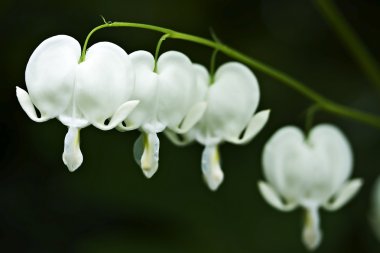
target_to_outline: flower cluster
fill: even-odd
[[[91,124],[102,131],[116,128],[121,131],[140,129],[141,135],[134,144],[134,156],[146,177],[151,178],[158,168],[160,142],[156,134],[164,131],[173,142],[183,145],[194,139],[205,146],[201,161],[203,174],[210,189],[215,190],[223,180],[223,174],[219,161],[218,145],[224,141],[239,144],[245,143],[252,139],[264,126],[269,116],[268,110],[255,114],[259,100],[259,87],[254,74],[243,64],[235,62],[226,63],[220,67],[212,78],[203,65],[193,64],[185,54],[175,51],[164,52],[157,60],[149,52],[139,51],[128,54],[121,48],[113,43],[101,42],[89,47],[84,62],[80,61],[81,47],[74,38],[64,35],[58,35],[43,41],[32,54],[26,67],[25,80],[28,92],[18,87],[16,89],[17,98],[23,109],[32,120],[40,122],[56,118],[69,128],[64,143],[63,161],[70,171],[74,171],[81,165],[83,158],[79,143],[79,130]],[[178,134],[184,135],[183,141]]]
[[[120,131],[139,130],[141,134],[134,144],[134,157],[147,178],[152,177],[158,169],[160,144],[158,133],[163,132],[175,144],[181,146],[196,141],[204,146],[201,162],[202,173],[210,190],[216,190],[223,180],[224,176],[220,163],[219,145],[224,142],[236,144],[245,144],[255,137],[265,125],[269,117],[269,109],[256,113],[260,96],[258,82],[251,70],[241,63],[233,62],[226,63],[219,67],[215,73],[209,73],[204,66],[192,63],[185,54],[175,51],[164,52],[157,60],[150,52],[138,51],[128,54],[121,48],[113,43],[103,42],[98,43],[89,48],[84,58],[79,43],[70,36],[59,35],[50,38],[41,43],[33,53],[26,67],[25,80],[28,92],[17,86],[16,94],[20,104],[28,116],[37,123],[56,118],[69,128],[64,141],[63,161],[70,171],[75,171],[83,161],[79,140],[80,129],[92,125],[101,130],[110,130],[115,128]],[[341,131],[332,125],[325,124],[314,127],[306,136],[296,127],[288,126],[277,131],[265,146],[263,156],[263,168],[267,182],[259,181],[259,189],[265,200],[274,207],[282,211],[290,211],[300,206],[306,210],[306,216],[302,239],[308,249],[315,249],[321,241],[320,221],[318,211],[320,207],[330,211],[337,210],[349,201],[358,191],[362,184],[361,178],[347,181],[352,171],[352,152],[348,141]],[[378,190],[375,196],[377,203],[379,198]],[[375,211],[379,213],[378,204]]]

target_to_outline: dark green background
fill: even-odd
[[[124,252],[306,252],[301,242],[302,212],[281,213],[264,202],[257,189],[257,180],[262,179],[261,152],[266,140],[281,126],[293,124],[303,127],[307,107],[311,105],[309,101],[277,81],[256,71],[262,93],[260,109],[271,108],[272,114],[266,128],[249,144],[244,146],[221,145],[225,181],[217,192],[210,192],[202,181],[200,166],[201,145],[194,145],[184,148],[176,148],[161,135],[160,169],[150,181],[146,179],[132,158],[132,144],[138,136],[137,132],[120,133],[116,131],[103,132],[92,127],[82,130],[81,137],[84,163],[76,173],[69,173],[61,158],[66,127],[56,120],[39,124],[30,120],[20,107],[15,96],[15,85],[25,88],[24,73],[28,58],[41,41],[53,35],[66,34],[74,37],[82,43],[90,29],[101,23],[100,13],[110,20],[150,23],[202,36],[209,37],[209,27],[213,28],[222,41],[252,56],[295,76],[326,96],[347,105],[380,114],[379,96],[348,53],[317,11],[311,1],[243,1],[239,0],[187,1],[163,0],[130,1],[112,0],[74,1],[16,1],[0,0],[1,54],[0,104],[1,108],[0,197],[0,252],[71,252],[75,253]],[[341,210],[331,213],[322,211],[323,242],[317,252],[380,252],[380,246],[368,225],[372,185],[380,170],[380,132],[364,125],[320,112],[315,121],[336,123],[346,134],[352,144],[355,157],[354,176],[364,178],[365,184],[357,197]],[[357,31],[374,56],[379,59],[380,26],[378,1],[342,1],[337,2],[344,15]],[[90,43],[105,40],[119,44],[128,52],[141,49],[153,51],[160,35],[151,31],[117,28],[97,32]],[[211,50],[199,45],[169,40],[164,43],[163,50],[176,49],[185,52],[193,61],[208,64]],[[220,55],[217,62],[221,63],[229,59]]]

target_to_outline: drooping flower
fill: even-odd
[[[31,119],[37,122],[43,122],[56,117],[69,128],[65,138],[64,145],[63,160],[70,171],[74,171],[81,165],[83,158],[79,144],[79,130],[91,124],[102,130],[112,129],[128,116],[138,103],[138,101],[126,101],[130,98],[134,84],[134,74],[130,58],[124,50],[116,45],[108,42],[99,42],[88,49],[85,61],[79,63],[81,52],[80,44],[73,38],[65,35],[59,35],[47,39],[38,46],[32,54],[26,67],[25,80],[29,94],[23,89],[16,87],[16,94],[19,102],[23,109]],[[36,112],[35,107],[39,110],[40,116]]]
[[[135,143],[134,148],[134,154],[136,162],[140,165],[145,176],[149,178],[158,170],[159,150],[159,139],[156,134],[163,131],[167,128],[176,133],[185,133],[198,121],[204,112],[206,107],[206,102],[194,99],[198,91],[195,79],[195,73],[191,62],[189,58],[180,52],[172,51],[167,52],[161,55],[157,61],[155,70],[155,59],[149,52],[143,51],[137,51],[130,54],[136,74],[136,83],[132,98],[140,100],[140,103],[123,124],[119,125],[118,129],[122,131],[140,128],[142,133]]]
[[[269,110],[261,111],[255,114],[259,101],[260,96],[258,83],[255,76],[245,65],[235,62],[231,62],[223,65],[216,71],[214,81],[210,83],[211,78],[207,70],[202,65],[194,64],[197,75],[197,84],[199,88],[196,97],[199,100],[204,100],[208,103],[206,111],[199,122],[184,136],[182,140],[176,135],[169,131],[166,132],[167,136],[177,145],[184,145],[194,140],[205,146],[202,156],[201,162],[201,166],[204,178],[208,186],[212,190],[216,190],[223,180],[224,175],[220,165],[220,158],[218,147],[224,141],[236,144],[244,144],[248,142],[263,128],[267,121],[269,116]]]
[[[320,207],[330,211],[337,210],[349,201],[358,191],[363,183],[361,179],[348,180],[351,174],[353,161],[351,148],[347,139],[339,129],[329,124],[322,124],[313,128],[306,138],[299,128],[291,126],[283,127],[273,135],[264,147],[263,158],[263,167],[265,176],[268,182],[259,182],[259,188],[262,195],[269,204],[282,211],[290,211],[299,206],[305,209],[306,214],[302,237],[304,245],[310,250],[317,248],[321,241],[320,220],[318,211]]]

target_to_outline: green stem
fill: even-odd
[[[91,36],[97,31],[104,28],[115,27],[132,27],[145,29],[150,30],[152,30],[167,34],[171,34],[175,31],[157,26],[145,24],[136,23],[118,22],[111,22],[96,27],[93,29],[91,31],[87,36],[84,44],[79,62],[80,63],[84,61],[88,44],[88,42]]]
[[[215,64],[217,55],[219,51],[218,49],[214,49],[214,50],[211,57],[210,64],[210,78],[209,82],[211,86],[214,83],[215,79]]]
[[[306,135],[307,137],[313,125],[315,113],[320,109],[320,105],[319,104],[315,104],[308,108],[306,115],[305,130]]]
[[[104,24],[94,28],[88,35],[85,41],[80,59],[80,62],[84,61],[86,50],[90,37],[97,31],[104,28],[119,27],[129,27],[140,28],[159,32],[170,35],[170,38],[188,41],[203,45],[217,50],[222,52],[226,55],[251,67],[268,75],[300,93],[309,99],[319,104],[322,109],[331,113],[357,121],[380,129],[380,117],[369,113],[364,112],[338,104],[328,99],[311,89],[301,82],[282,72],[274,68],[248,56],[224,44],[189,34],[179,32],[169,29],[151,25],[137,23],[121,22],[112,22],[114,23]]]
[[[368,51],[359,37],[351,27],[342,14],[337,8],[334,4],[332,0],[314,0],[317,8],[325,18],[328,23],[338,36],[343,44],[351,54],[352,56],[357,62],[362,70],[378,90],[380,93],[380,68],[378,64]]]
[[[164,40],[165,40],[170,37],[170,34],[164,34],[160,39],[157,44],[155,54],[154,73],[155,72],[157,71],[157,63],[158,59],[161,46]]]

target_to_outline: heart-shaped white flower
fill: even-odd
[[[184,136],[184,140],[180,140],[178,136],[169,131],[165,134],[176,144],[183,145],[195,140],[205,146],[202,156],[201,166],[204,177],[208,185],[211,190],[216,190],[223,180],[224,176],[220,164],[220,158],[218,150],[218,145],[224,141],[230,142],[236,144],[243,144],[248,142],[263,128],[267,121],[269,116],[269,110],[265,110],[255,114],[259,101],[260,96],[258,83],[255,76],[245,65],[235,62],[231,62],[223,65],[216,71],[215,75],[214,82],[210,84],[210,77],[208,72],[202,65],[194,64],[197,75],[197,86],[199,87],[195,96],[197,100],[204,100],[208,103],[206,111],[199,122]]]
[[[112,129],[125,119],[138,103],[138,101],[126,101],[130,98],[134,84],[134,74],[130,58],[124,50],[116,45],[108,42],[100,42],[89,48],[84,62],[79,63],[81,52],[80,44],[73,38],[65,35],[59,35],[47,39],[38,46],[30,58],[26,68],[25,77],[26,84],[29,94],[23,89],[16,87],[16,94],[20,104],[29,117],[36,122],[42,122],[56,117],[65,125],[69,127],[65,140],[63,156],[63,160],[70,171],[74,171],[81,165],[83,158],[79,145],[79,130],[91,124],[100,129],[105,130]],[[38,116],[35,107],[39,110],[41,116]],[[109,120],[108,124],[104,123]]]
[[[185,133],[198,121],[204,112],[206,107],[205,102],[194,99],[197,93],[196,78],[192,64],[189,58],[180,52],[170,51],[163,54],[158,58],[156,71],[155,68],[155,61],[153,55],[145,51],[137,51],[130,54],[136,74],[136,83],[132,98],[140,100],[140,103],[124,123],[117,128],[122,131],[139,128],[143,133],[137,140],[134,146],[134,151],[135,159],[142,169],[146,177],[151,178],[158,168],[159,150],[159,141],[157,134],[167,128],[176,133]]]
[[[322,124],[313,128],[306,139],[299,128],[291,126],[283,127],[273,135],[264,147],[263,158],[264,174],[269,183],[259,182],[259,190],[267,202],[276,208],[283,211],[290,211],[299,206],[303,207],[306,211],[306,218],[303,233],[303,242],[311,250],[316,248],[321,240],[318,210],[321,206],[330,211],[337,210],[350,200],[357,193],[363,182],[359,179],[347,181],[352,171],[353,158],[349,143],[340,130],[331,125]]]

